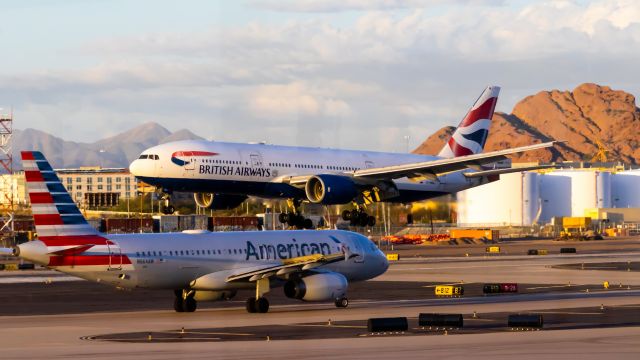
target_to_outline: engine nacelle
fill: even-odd
[[[195,292],[194,299],[197,301],[214,301],[227,300],[233,298],[237,294],[237,290],[213,291],[202,291],[200,290]]]
[[[351,202],[357,195],[357,189],[355,184],[350,178],[343,176],[327,174],[323,174],[321,175],[314,175],[308,180],[305,186],[306,195],[309,201],[313,203],[317,203],[327,205],[343,204]]]
[[[248,196],[238,195],[223,194],[203,193],[194,193],[194,199],[197,205],[204,208],[215,210],[228,210],[236,208],[246,200]]]
[[[345,276],[339,273],[335,273],[331,272],[312,275],[299,279],[289,281],[285,283],[284,288],[285,295],[290,298],[293,298],[305,301],[320,301],[333,300],[345,297],[348,286],[348,282]]]

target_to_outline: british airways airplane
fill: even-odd
[[[141,180],[158,188],[167,200],[172,191],[194,192],[195,203],[201,207],[215,209],[229,209],[238,206],[249,196],[293,200],[294,210],[293,214],[282,214],[281,221],[297,227],[308,227],[310,222],[299,215],[297,208],[301,201],[329,205],[354,203],[356,210],[343,212],[343,218],[353,225],[375,225],[375,219],[364,212],[365,205],[377,201],[404,203],[418,201],[456,192],[497,180],[500,174],[527,170],[541,167],[509,169],[489,169],[486,165],[505,159],[507,155],[550,147],[556,143],[551,142],[504,150],[482,153],[487,137],[500,89],[497,85],[486,88],[463,119],[454,133],[437,156],[255,144],[229,143],[206,141],[180,141],[167,143],[149,148],[130,164],[130,172]],[[173,213],[173,206],[167,203],[164,212]]]
[[[356,233],[334,230],[246,232],[213,233],[206,231],[187,231],[179,233],[108,235],[99,233],[89,225],[43,155],[34,151],[21,154],[38,239],[10,248],[0,248],[0,254],[11,254],[35,263],[88,280],[123,288],[172,289],[175,295],[174,308],[176,312],[194,312],[198,301],[211,301],[233,297],[239,289],[255,289],[255,295],[246,301],[247,312],[268,312],[269,303],[265,296],[273,287],[282,286],[287,297],[304,301],[334,301],[337,307],[345,307],[349,304],[346,294],[349,282],[368,280],[384,273],[388,267],[386,257],[369,239]]]

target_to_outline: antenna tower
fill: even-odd
[[[17,190],[13,188],[15,183],[13,176],[13,159],[12,146],[13,124],[13,113],[7,114],[0,113],[0,238],[4,247],[12,246],[14,242],[14,192]]]

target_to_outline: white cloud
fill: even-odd
[[[329,13],[349,11],[391,10],[417,8],[444,4],[451,5],[455,4],[476,5],[501,5],[505,2],[502,0],[321,0],[256,0],[251,2],[254,6],[268,10],[283,12],[320,13]]]

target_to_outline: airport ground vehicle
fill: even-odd
[[[356,233],[335,230],[319,231],[287,231],[214,233],[207,231],[188,231],[180,233],[103,235],[89,225],[41,152],[22,152],[22,160],[38,239],[21,244],[12,249],[1,249],[0,253],[12,254],[41,265],[82,278],[124,288],[148,288],[173,290],[175,294],[174,308],[178,312],[196,311],[197,301],[225,299],[235,295],[238,288],[255,288],[255,297],[247,298],[246,307],[248,312],[268,312],[269,303],[265,296],[273,287],[283,286],[285,294],[291,298],[306,301],[335,301],[336,307],[346,307],[348,303],[346,293],[349,282],[371,279],[385,272],[388,266],[385,255],[367,238]]]
[[[317,148],[201,141],[186,141],[170,142],[149,148],[130,164],[130,171],[139,179],[158,188],[165,200],[165,212],[172,212],[173,208],[169,203],[169,194],[174,191],[193,192],[197,206],[214,209],[229,209],[237,207],[249,197],[289,199],[292,211],[280,220],[298,228],[309,226],[309,222],[299,212],[301,201],[325,205],[354,204],[354,210],[345,210],[342,215],[344,220],[350,221],[352,225],[373,226],[376,219],[365,212],[366,205],[373,202],[409,203],[456,192],[497,180],[500,174],[538,169],[546,166],[494,169],[487,165],[506,159],[506,155],[554,146],[553,142],[491,152],[482,153],[487,137],[500,88],[491,85],[484,90],[437,156]]]

